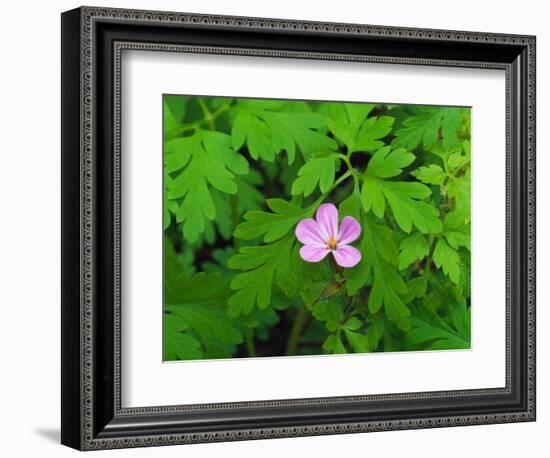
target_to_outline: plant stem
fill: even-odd
[[[215,130],[215,125],[214,121],[212,117],[212,114],[209,109],[205,101],[201,98],[198,99],[198,100],[206,122],[208,123],[211,130]]]
[[[289,338],[287,348],[287,356],[295,355],[297,350],[299,340],[302,332],[308,320],[309,316],[308,312],[304,306],[300,306],[298,309]]]
[[[435,248],[435,244],[438,240],[432,236],[431,235],[429,241],[429,245],[430,247],[429,252],[426,258],[425,268],[424,271],[429,275],[427,276],[431,275],[431,265],[433,261],[433,253]]]
[[[252,334],[252,331],[248,330],[244,333],[245,342],[249,358],[250,357],[255,357],[256,355],[256,351],[254,342]]]
[[[335,188],[352,175],[352,172],[348,170],[347,172],[342,175],[339,179],[335,181],[331,188],[312,204],[309,208],[317,208],[326,198]]]
[[[347,296],[345,301],[343,318],[341,323],[343,324],[352,316],[353,312],[353,311],[350,306],[351,306],[353,301],[353,297],[349,296]]]
[[[206,118],[200,120],[185,124],[181,124],[179,128],[175,131],[174,131],[173,135],[179,135],[179,134],[194,130],[206,123],[210,125],[210,129],[214,125],[214,121],[223,114],[231,109],[229,104],[228,104],[221,107],[217,110],[213,112],[207,112],[210,113],[209,118],[205,117]]]
[[[353,175],[354,179],[354,180],[358,180],[360,177],[356,170],[352,166],[350,158],[352,156],[349,154],[347,155],[340,153],[338,155],[345,163],[347,167],[349,172]]]

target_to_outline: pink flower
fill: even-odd
[[[300,254],[303,259],[308,262],[318,262],[325,258],[328,253],[331,252],[337,264],[343,267],[349,268],[358,264],[361,259],[361,252],[348,244],[358,239],[361,233],[361,228],[356,219],[350,216],[343,217],[340,227],[338,227],[338,209],[332,204],[329,203],[320,205],[317,211],[315,220],[311,218],[304,219],[297,225],[295,233],[298,240],[305,245],[300,250]]]

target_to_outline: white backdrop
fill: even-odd
[[[3,361],[0,382],[0,453],[11,457],[35,455],[56,457],[75,456],[76,452],[58,445],[59,428],[60,238],[60,159],[59,154],[60,12],[78,6],[76,1],[39,2],[32,1],[2,5],[3,26],[0,30],[2,57],[0,118],[2,129],[0,137],[0,209],[2,213],[0,244],[0,305],[3,311],[0,321],[0,354]],[[550,165],[550,159],[543,153],[550,150],[550,142],[541,128],[550,123],[549,58],[550,33],[545,20],[544,3],[536,0],[487,2],[463,0],[457,8],[445,8],[440,1],[414,1],[396,0],[390,4],[342,0],[338,2],[281,0],[270,2],[235,0],[131,0],[99,1],[95,4],[108,6],[316,20],[532,34],[538,35],[538,74],[539,178]],[[334,456],[345,450],[372,456],[449,457],[476,456],[489,448],[494,456],[511,457],[531,452],[536,456],[544,456],[534,450],[548,444],[546,436],[550,426],[550,397],[544,389],[539,389],[537,423],[292,439],[104,452],[110,456],[175,456],[184,453],[192,457],[236,456],[243,457],[298,455]],[[550,216],[542,211],[550,189],[550,180],[540,179],[538,186],[539,215],[538,232],[539,293],[538,386],[543,387],[549,384],[550,337],[542,331],[550,324],[550,314],[545,306],[550,300],[550,277],[549,244],[543,234],[550,232]]]

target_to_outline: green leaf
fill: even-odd
[[[213,250],[211,256],[211,260],[206,261],[202,262],[201,266],[204,272],[214,273],[218,272],[225,277],[233,277],[234,272],[227,267],[228,260],[235,254],[235,250],[232,246],[228,246],[223,249],[217,249]]]
[[[182,274],[189,276],[193,275],[195,272],[195,268],[193,264],[194,259],[194,255],[193,251],[190,247],[186,247],[182,253],[176,253],[173,247],[171,240],[166,236],[164,239],[164,266],[163,264],[165,284],[169,285],[173,284],[178,276]]]
[[[457,131],[461,125],[461,115],[460,108],[452,107],[423,107],[421,114],[408,117],[403,123],[403,127],[399,129],[395,132],[395,137],[392,141],[392,147],[396,148],[400,147],[404,147],[411,150],[422,144],[425,150],[429,150],[437,144],[441,132],[443,148],[447,149],[451,148],[457,141]]]
[[[238,254],[229,259],[228,265],[231,269],[243,271],[235,276],[230,285],[235,292],[228,301],[230,316],[236,316],[242,313],[249,314],[256,304],[259,309],[265,309],[270,305],[274,278],[276,274],[289,268],[289,260],[294,242],[294,234],[291,235],[267,245],[242,247]]]
[[[384,147],[376,152],[369,163],[364,175],[364,181],[361,193],[361,201],[365,212],[373,211],[376,216],[383,218],[387,200],[397,223],[403,231],[410,233],[414,224],[422,233],[437,233],[441,231],[442,227],[438,212],[433,206],[421,200],[431,196],[431,189],[423,184],[415,182],[388,181],[384,178],[391,178],[401,173],[403,168],[415,161],[415,156],[402,148],[391,151],[391,147]]]
[[[347,339],[354,351],[362,353],[371,352],[376,350],[385,332],[384,319],[376,315],[373,321],[369,325],[365,333],[354,332],[348,328],[344,330]]]
[[[400,275],[386,263],[380,262],[373,270],[373,284],[369,298],[368,306],[371,312],[375,313],[380,309],[383,304],[388,319],[396,324],[401,329],[407,331],[410,327],[409,317],[410,312],[399,295],[407,294],[407,287]]]
[[[183,122],[186,112],[187,98],[179,96],[165,95],[163,98],[163,111],[164,119],[163,117],[164,134],[165,140],[176,136],[181,126],[181,122]]]
[[[183,234],[188,242],[194,243],[205,229],[205,221],[214,219],[216,215],[215,203],[211,193],[210,186],[224,193],[233,194],[237,192],[237,187],[234,174],[246,174],[248,170],[248,162],[232,150],[229,136],[218,132],[197,130],[193,136],[173,139],[165,143],[165,160],[167,172],[179,172],[172,180],[166,183],[168,199],[181,201],[176,212],[176,219],[178,223],[183,223]]]
[[[163,332],[164,338],[164,360],[190,360],[199,359],[203,357],[199,340],[184,332],[188,327],[187,323],[175,315],[166,313],[164,315],[164,328]]]
[[[227,283],[219,273],[205,273],[201,272],[189,277],[183,273],[165,285],[165,308],[188,322],[190,328],[203,328],[202,323],[208,321],[209,316],[216,324],[220,322],[228,323],[225,313],[226,309],[226,302],[231,293]],[[242,335],[236,334],[230,329],[222,329],[219,338],[229,343],[240,343]],[[204,332],[210,337],[215,337],[217,330]],[[205,316],[194,319],[193,317],[202,313]],[[225,326],[220,323],[220,329]]]
[[[365,334],[368,340],[369,351],[375,351],[381,339],[384,334],[385,329],[384,324],[384,320],[378,316],[375,321],[370,324]]]
[[[465,303],[456,302],[451,309],[451,321],[454,327],[465,341],[470,342],[471,338],[471,315],[470,310]]]
[[[470,173],[469,171],[462,177],[451,180],[448,186],[448,192],[450,197],[455,199],[455,212],[460,215],[463,220],[466,221],[470,220],[471,210],[470,194],[471,192],[471,182]]]
[[[409,236],[404,238],[400,244],[399,265],[399,269],[402,270],[406,268],[414,262],[422,260],[429,252],[429,245],[424,236],[421,233],[417,232]]]
[[[332,299],[328,300],[320,301],[314,303],[312,307],[312,314],[315,319],[319,321],[323,321],[328,322],[328,321],[339,322],[342,320],[343,314],[343,310],[342,305],[339,301]]]
[[[344,332],[347,339],[353,350],[358,353],[365,353],[370,351],[369,341],[366,335],[357,332],[353,332],[346,329]]]
[[[457,131],[460,127],[462,122],[462,116],[459,108],[450,108],[443,111],[443,116],[441,128],[442,140],[442,144],[444,149],[448,150],[452,148],[457,142]]]
[[[348,353],[342,341],[339,333],[329,335],[323,345],[323,349],[333,354],[344,354]]]
[[[371,151],[383,146],[383,142],[379,140],[390,133],[395,118],[385,116],[368,118],[369,114],[375,106],[371,104],[357,103],[340,103],[338,104],[331,104],[329,114],[329,128],[334,135],[346,145],[348,153],[352,153],[358,151]]]
[[[169,136],[179,128],[179,124],[174,116],[171,111],[169,106],[165,99],[163,109],[164,117],[163,121],[164,131],[165,136]]]
[[[277,278],[279,288],[289,299],[296,300],[303,300],[307,307],[311,309],[315,302],[333,298],[340,292],[341,284],[334,285],[333,274],[327,262],[313,263],[304,262],[299,253],[302,244],[296,243],[289,258],[289,262],[285,269],[281,269],[278,273]]]
[[[384,261],[393,266],[397,266],[398,255],[398,251],[395,243],[392,237],[393,231],[386,226],[376,224],[372,224],[370,228],[374,237],[374,241],[377,253]]]
[[[244,175],[236,175],[235,178],[238,188],[236,199],[237,209],[238,214],[241,215],[249,211],[262,209],[264,205],[265,199],[264,194],[257,188],[264,184],[263,176],[255,169],[250,169],[248,174]]]
[[[194,330],[200,335],[207,339],[217,340],[223,343],[230,344],[237,344],[243,341],[242,335],[238,329],[232,325],[228,317],[219,311],[215,311],[208,307],[194,304],[186,304],[175,306],[166,306],[167,309],[187,322],[190,328]]]
[[[313,193],[317,185],[322,193],[327,192],[332,186],[334,182],[336,169],[336,163],[339,157],[335,154],[329,154],[319,157],[314,157],[304,164],[298,171],[298,176],[293,183],[291,191],[293,195],[302,194],[306,197]]]
[[[471,144],[469,140],[467,139],[465,139],[462,144],[462,148],[469,161],[471,157]]]
[[[355,295],[367,282],[374,262],[385,262],[392,266],[396,266],[398,261],[398,250],[392,238],[392,230],[385,226],[372,223],[368,216],[363,216],[363,236],[359,248],[362,254],[362,258],[359,264],[355,267],[351,269],[347,269],[344,274],[347,280],[346,286],[349,295]],[[368,228],[368,232],[364,231]]]
[[[455,171],[461,168],[470,162],[470,158],[468,156],[462,155],[460,151],[459,151],[449,155],[447,162],[448,167],[453,171]]]
[[[415,299],[425,296],[428,286],[428,281],[426,276],[417,277],[410,279],[407,283],[407,287],[408,293],[404,296],[404,300],[407,304],[411,302]]]
[[[350,331],[356,331],[363,325],[362,321],[355,317],[351,317],[342,325],[342,329],[344,329]]]
[[[345,216],[351,216],[359,221],[360,219],[361,204],[360,195],[358,190],[358,186],[355,186],[353,191],[351,195],[345,199],[340,202],[339,209],[339,214]]]
[[[232,235],[233,225],[230,199],[229,195],[220,192],[216,190],[211,190],[211,192],[215,208],[216,218],[212,221],[207,220],[205,225],[213,224],[221,236],[225,240],[229,240]]]
[[[460,280],[460,265],[459,256],[456,250],[449,246],[444,239],[439,239],[436,245],[433,255],[433,261],[438,268],[442,268],[444,273],[456,284],[458,284]]]
[[[403,148],[392,150],[390,146],[386,146],[377,151],[369,162],[365,175],[368,177],[374,177],[383,179],[386,178],[394,177],[402,173],[402,169],[403,169],[414,162],[416,158],[414,154],[409,152]]]
[[[447,309],[450,305],[460,300],[460,295],[458,289],[454,283],[440,271],[433,271],[429,277],[429,292],[422,297],[420,302],[426,307],[438,314]]]
[[[170,280],[165,286],[165,300],[164,311],[177,317],[180,330],[191,330],[204,339],[208,340],[217,341],[223,344],[237,344],[242,342],[243,338],[239,330],[234,327],[226,313],[227,309],[226,303],[231,293],[226,282],[218,273],[209,274],[202,272],[189,277],[184,274]],[[191,341],[187,339],[186,344],[190,345]]]
[[[397,248],[388,249],[385,245],[391,244],[390,229],[372,222],[367,215],[363,219],[363,237],[359,248],[362,254],[362,259],[356,267],[346,270],[345,274],[347,281],[348,294],[353,295],[367,282],[370,274],[372,274],[372,286],[368,301],[368,308],[371,313],[377,313],[383,305],[387,318],[394,323],[401,329],[406,331],[411,327],[408,317],[410,313],[400,296],[407,293],[407,288],[402,278],[396,271],[394,266],[397,262]]]
[[[240,239],[251,240],[264,235],[263,241],[268,243],[276,240],[286,235],[302,219],[312,215],[313,209],[303,209],[292,204],[282,199],[275,198],[267,200],[267,205],[273,212],[257,211],[253,211],[247,212],[244,216],[245,222],[238,225],[233,235]]]
[[[318,114],[304,111],[296,111],[296,105],[301,102],[254,100],[249,100],[239,100],[237,107],[237,113],[232,130],[233,147],[237,149],[246,144],[251,155],[254,159],[260,158],[267,161],[273,161],[275,155],[278,151],[285,150],[288,156],[288,163],[291,164],[294,160],[297,146],[306,161],[315,153],[337,148],[333,139],[316,130],[326,126],[326,121],[324,117]]]
[[[247,110],[239,110],[237,115],[234,121],[231,134],[232,138],[232,145],[236,151],[246,142],[249,151],[252,158],[256,159],[260,158],[267,161],[273,161],[276,151],[276,149],[271,139],[271,133],[270,128],[263,120]]]
[[[380,139],[386,136],[391,132],[394,121],[394,118],[387,116],[376,117],[376,116],[367,119],[358,134],[355,146],[355,150],[366,151],[373,151],[383,146],[385,144]]]
[[[453,314],[453,323],[454,327],[449,326],[446,322],[433,311],[425,307],[418,307],[414,308],[414,315],[411,319],[413,324],[413,328],[407,336],[407,341],[409,344],[416,345],[422,344],[427,345],[427,349],[467,349],[471,347],[470,338],[470,310],[465,306],[457,304],[452,306]]]
[[[443,169],[439,165],[433,164],[428,165],[420,167],[411,173],[411,174],[424,183],[429,184],[441,185],[445,180],[447,176]]]
[[[172,221],[172,214],[175,214],[178,208],[178,205],[176,201],[170,200],[168,198],[168,193],[166,188],[168,183],[172,180],[170,176],[165,172],[164,186],[163,197],[163,228],[166,229],[169,227]]]
[[[461,247],[466,247],[469,251],[471,248],[471,227],[470,223],[464,224],[463,225],[459,218],[458,220],[452,212],[447,214],[444,220],[443,227],[443,234],[450,246],[456,250]]]

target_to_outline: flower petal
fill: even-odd
[[[339,231],[337,239],[339,244],[347,244],[352,242],[359,238],[361,231],[361,227],[357,220],[350,216],[345,216],[340,225]]]
[[[325,258],[327,254],[328,254],[330,250],[326,248],[318,248],[306,245],[304,245],[300,250],[300,255],[302,259],[308,262],[318,262]]]
[[[338,211],[336,207],[330,203],[320,205],[316,213],[316,220],[319,225],[320,229],[322,230],[326,240],[331,237],[336,238],[338,231]]]
[[[361,252],[357,249],[351,246],[347,245],[343,245],[332,251],[336,263],[342,267],[348,268],[353,267],[359,263],[361,259]]]
[[[321,248],[326,248],[326,243],[323,237],[323,234],[317,222],[311,218],[300,220],[296,228],[295,233],[298,240],[305,245]]]

